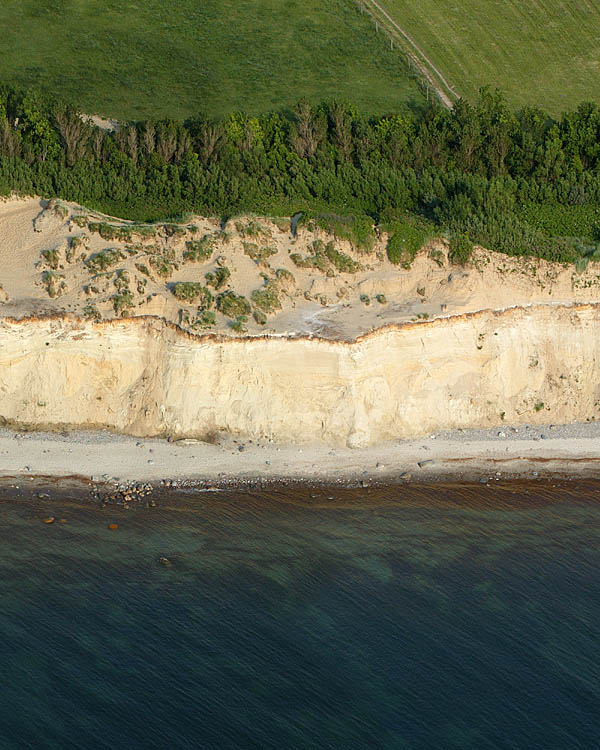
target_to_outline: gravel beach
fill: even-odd
[[[429,481],[433,479],[478,479],[549,476],[593,477],[600,474],[600,422],[561,425],[506,427],[483,430],[457,430],[426,435],[418,440],[392,441],[363,449],[333,448],[323,445],[276,444],[224,437],[216,445],[190,440],[173,442],[163,439],[143,439],[117,435],[104,431],[49,433],[0,430],[0,477],[42,476],[57,477],[77,476],[97,482],[116,481],[174,481],[200,485],[239,485],[259,481],[297,480],[318,483],[369,483],[381,481]]]

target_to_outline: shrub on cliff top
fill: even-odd
[[[317,226],[337,238],[349,241],[357,251],[370,252],[375,242],[375,235],[373,227],[373,219],[366,215],[355,215],[343,216],[332,214],[320,214],[312,217],[307,214],[300,222],[307,223],[313,222]]]
[[[83,314],[86,319],[92,320],[96,322],[100,321],[102,318],[101,314],[96,307],[92,304],[87,304],[83,309]]]
[[[207,284],[216,290],[220,290],[228,281],[231,275],[230,269],[225,266],[216,269],[214,273],[207,273],[205,277]]]
[[[99,273],[113,266],[125,258],[124,254],[117,248],[109,248],[95,254],[86,260],[85,263],[89,270],[95,273]]]
[[[448,256],[451,263],[461,265],[468,263],[472,255],[473,249],[473,244],[466,235],[460,234],[456,234],[451,237],[449,248],[449,252]]]
[[[266,246],[260,246],[254,243],[242,242],[244,254],[256,261],[258,265],[263,265],[267,262],[269,258],[277,253],[277,248]]]
[[[128,289],[112,297],[114,312],[118,315],[122,315],[126,313],[127,309],[132,307],[134,302],[133,295],[129,289]]]
[[[251,295],[252,301],[256,307],[266,313],[270,313],[275,311],[281,309],[281,303],[279,297],[279,289],[277,283],[272,280],[267,280],[263,288],[253,291]]]
[[[130,279],[128,272],[123,269],[118,271],[117,272],[115,278],[113,279],[113,283],[118,292],[121,294],[125,293],[129,291]]]
[[[191,240],[186,243],[186,249],[183,254],[184,260],[195,262],[205,262],[211,257],[215,244],[215,237],[206,233],[200,240]]]
[[[229,290],[218,295],[216,303],[217,308],[220,312],[228,317],[233,318],[240,316],[246,316],[250,314],[251,310],[251,306],[247,299],[243,296],[235,294],[233,291]]]
[[[433,231],[434,227],[424,219],[409,217],[405,220],[394,220],[384,227],[389,234],[387,253],[389,261],[396,265],[400,264],[405,268],[409,268],[416,255]]]
[[[335,275],[334,269],[340,272],[352,274],[358,272],[362,268],[361,264],[354,260],[348,255],[336,249],[333,242],[329,242],[326,246],[321,240],[315,240],[312,244],[313,254],[303,258],[300,254],[295,253],[290,256],[291,260],[300,268],[314,268],[331,276]]]
[[[163,278],[169,278],[178,267],[176,263],[171,259],[161,254],[153,255],[148,258],[150,264],[154,269],[157,275]]]
[[[291,254],[290,258],[298,268],[315,268],[325,274],[329,266],[329,261],[324,252],[324,243],[320,240],[315,240],[312,244],[313,254],[303,258],[300,254],[296,253]]]
[[[55,248],[42,251],[42,255],[44,259],[50,268],[57,271],[60,261],[59,252],[59,248]]]
[[[296,284],[294,275],[288,270],[284,268],[280,268],[275,271],[275,275],[278,281],[287,286],[292,287]]]
[[[111,225],[105,222],[89,222],[88,227],[89,231],[93,233],[97,233],[105,240],[109,241],[114,240],[131,241],[132,237],[132,229],[128,226],[119,226]]]
[[[208,288],[197,282],[177,282],[171,287],[171,291],[178,300],[193,303],[198,302],[199,309],[206,310],[212,307],[214,300],[213,296]]]
[[[327,258],[338,271],[353,274],[362,269],[361,264],[355,261],[348,255],[336,249],[333,242],[329,242],[325,248],[324,253]]]
[[[270,230],[255,219],[251,219],[248,223],[245,224],[241,221],[235,221],[235,227],[241,237],[252,237],[257,238],[263,236],[268,237],[272,236]]]
[[[184,237],[187,231],[187,227],[182,226],[178,224],[168,223],[170,224],[164,224],[162,228],[166,237]]]
[[[66,285],[64,279],[64,275],[53,271],[45,271],[42,275],[42,281],[50,298],[53,298],[62,295],[66,290]]]
[[[267,317],[265,313],[260,310],[256,309],[255,309],[253,313],[254,320],[255,320],[257,324],[261,325],[265,325],[267,321]]]
[[[246,324],[248,320],[247,316],[241,315],[236,317],[236,318],[230,325],[232,329],[238,333],[246,333],[247,331]]]
[[[190,328],[197,330],[202,330],[210,328],[215,325],[216,321],[215,312],[208,310],[204,310],[199,313],[195,320],[191,323]]]

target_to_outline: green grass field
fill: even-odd
[[[287,108],[304,96],[315,102],[334,96],[352,100],[365,112],[381,113],[422,106],[424,99],[415,81],[409,77],[400,52],[391,49],[383,33],[377,34],[372,22],[349,0],[2,0],[0,7],[1,48],[0,61],[0,82],[26,87],[33,84],[62,95],[88,111],[124,119],[140,119],[147,116],[183,118],[196,114],[221,115],[240,109],[254,114]]]
[[[377,0],[403,30],[407,32],[460,95],[473,100],[480,86],[489,85],[503,89],[513,106],[536,105],[544,107],[555,114],[575,106],[582,100],[600,100],[600,0]]]

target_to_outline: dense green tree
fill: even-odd
[[[74,200],[115,215],[144,220],[175,216],[189,212],[226,215],[246,211],[290,214],[301,209],[343,215],[362,215],[397,228],[407,221],[418,221],[512,254],[532,254],[565,261],[576,257],[580,246],[590,247],[600,236],[598,208],[600,201],[600,108],[588,102],[554,122],[543,110],[528,108],[514,114],[500,92],[482,88],[477,102],[458,101],[451,112],[432,105],[427,111],[412,115],[392,113],[374,119],[359,113],[347,102],[329,101],[315,107],[302,100],[291,113],[275,113],[257,118],[238,112],[218,122],[200,116],[182,123],[169,120],[120,124],[115,133],[89,124],[75,110],[36,91],[23,92],[0,87],[0,193],[34,193]]]

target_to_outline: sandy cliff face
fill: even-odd
[[[0,321],[0,421],[37,427],[102,426],[135,435],[205,436],[216,431],[284,441],[364,445],[394,438],[407,438],[446,428],[586,420],[600,414],[600,304],[513,308],[500,312],[484,311],[425,322],[389,326],[346,343],[306,338],[240,338],[192,337],[158,319],[142,318],[96,323],[59,319]]]
[[[291,221],[239,216],[222,227],[217,220],[194,216],[187,225],[137,225],[90,212],[74,204],[25,198],[0,201],[0,422],[37,427],[105,427],[136,435],[208,436],[215,431],[285,441],[362,445],[450,428],[585,420],[600,415],[597,320],[600,313],[600,263],[589,263],[584,271],[528,258],[510,258],[476,247],[469,265],[458,267],[449,261],[447,243],[439,239],[423,247],[409,269],[392,265],[386,257],[386,233],[374,233],[372,246],[359,248],[310,223],[292,230]],[[242,297],[251,313],[218,306],[215,295],[227,293]],[[211,299],[175,294],[179,283],[188,290],[201,286]]]

